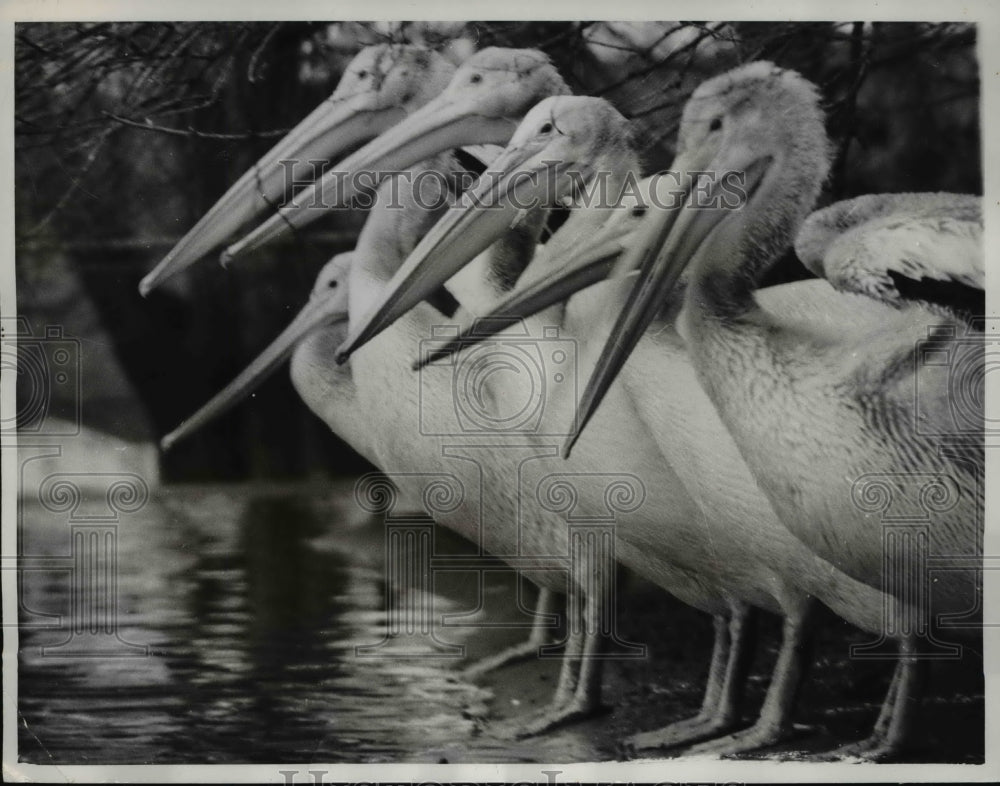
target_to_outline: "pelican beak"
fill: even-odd
[[[737,214],[758,189],[773,161],[767,157],[753,161],[744,171],[741,204],[731,206],[723,199],[722,184],[727,182],[727,177],[716,177],[708,193],[697,191],[695,179],[688,177],[680,208],[651,212],[644,221],[634,245],[617,263],[613,275],[638,269],[638,279],[632,288],[604,346],[579,403],[573,429],[563,445],[563,456],[568,458],[573,446],[637,343],[686,268],[706,239],[725,218]],[[675,171],[683,173],[696,171],[697,167],[676,167]],[[736,171],[731,168],[719,167],[715,173]]]
[[[233,185],[140,283],[139,292],[144,296],[165,280],[190,266],[229,239],[241,226],[276,208],[286,199],[291,184],[315,180],[321,164],[348,149],[368,140],[402,120],[405,111],[398,107],[378,107],[372,99],[376,94],[367,92],[343,98],[327,99],[266,154]]]
[[[515,290],[499,302],[489,314],[476,320],[456,337],[414,362],[413,369],[417,370],[430,363],[447,357],[482,341],[501,331],[517,320],[528,318],[568,298],[575,293],[607,278],[619,257],[628,246],[630,228],[619,222],[608,221],[596,235],[581,231],[572,244],[563,245],[552,253],[544,266],[552,269],[545,276]],[[546,248],[539,253],[549,255]],[[571,229],[568,221],[564,229]],[[586,215],[581,211],[577,216]],[[549,244],[556,242],[556,237]]]
[[[341,364],[355,351],[380,333],[446,282],[474,258],[521,221],[529,211],[550,206],[586,183],[591,174],[573,169],[573,162],[555,162],[544,157],[546,146],[536,143],[506,149],[482,176],[475,187],[463,196],[460,204],[451,208],[424,237],[387,285],[381,299],[361,322],[354,326],[337,353],[337,359]]]
[[[199,429],[241,401],[254,390],[289,356],[301,340],[313,331],[349,319],[344,300],[323,292],[314,295],[292,322],[257,358],[226,387],[161,441],[162,450],[167,451],[177,442]]]
[[[304,227],[322,215],[326,209],[347,204],[360,188],[371,189],[389,174],[405,170],[422,161],[449,149],[466,145],[506,144],[516,128],[516,122],[506,118],[487,117],[475,113],[469,106],[443,94],[415,112],[330,169],[323,177],[249,234],[226,249],[222,256],[223,265],[290,232]]]

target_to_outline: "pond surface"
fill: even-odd
[[[603,695],[610,710],[597,718],[524,741],[507,740],[503,724],[545,706],[555,685],[560,661],[549,659],[509,667],[476,683],[463,677],[460,669],[474,659],[524,639],[527,630],[478,626],[448,627],[445,644],[466,647],[466,657],[406,657],[375,647],[386,637],[386,550],[383,521],[357,508],[349,482],[318,487],[177,487],[158,492],[143,508],[121,517],[115,529],[117,636],[98,635],[111,648],[99,657],[78,657],[66,626],[74,596],[67,564],[71,528],[66,515],[26,502],[23,509],[22,549],[35,567],[23,573],[19,676],[20,758],[33,763],[431,762],[599,761],[619,758],[619,741],[629,734],[690,715],[698,708],[711,642],[709,620],[628,576],[622,591],[627,639],[650,645],[646,659],[609,661]],[[891,663],[847,663],[846,644],[862,635],[830,616],[822,622],[814,672],[800,701],[800,718],[812,728],[770,754],[800,757],[867,735],[888,680]],[[981,762],[983,749],[982,662],[973,658],[936,676],[922,734],[932,742],[920,751],[920,760]],[[487,572],[482,589],[475,574],[459,572],[433,584],[435,613],[475,611],[481,594],[487,605],[511,604],[517,582],[508,571]],[[747,723],[759,705],[775,650],[777,624],[765,619],[748,698]],[[444,547],[463,548],[457,538],[437,529],[434,536]]]

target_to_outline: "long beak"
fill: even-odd
[[[528,318],[568,298],[577,292],[606,279],[612,271],[616,261],[626,248],[629,232],[618,231],[605,237],[595,237],[582,234],[579,241],[568,248],[564,248],[545,263],[554,269],[546,275],[515,291],[499,302],[489,314],[478,319],[456,337],[417,360],[413,366],[414,370],[468,348],[498,333],[517,320]]]
[[[327,209],[347,204],[360,187],[373,188],[388,174],[405,170],[421,161],[452,148],[467,145],[506,144],[516,128],[516,123],[511,119],[485,117],[445,95],[427,104],[330,169],[322,178],[248,235],[226,249],[222,257],[225,264],[291,231],[302,228],[321,216]]]
[[[624,306],[609,335],[579,403],[573,429],[563,445],[563,457],[568,458],[575,443],[638,342],[684,271],[702,244],[723,219],[734,212],[721,206],[702,207],[692,204],[692,180],[684,196],[681,208],[653,212],[645,219],[635,246],[618,263],[615,273],[637,269],[640,277],[630,291]],[[744,187],[747,202],[757,189],[770,167],[771,158],[754,161],[745,171]],[[717,200],[711,199],[710,204],[715,205]]]
[[[547,161],[536,147],[507,149],[480,179],[477,185],[428,232],[386,286],[382,297],[362,322],[355,326],[337,352],[337,362],[342,363],[355,351],[380,333],[446,282],[469,262],[521,221],[529,210],[548,207],[572,191],[579,182],[572,176],[569,164]]]
[[[209,402],[161,440],[161,448],[166,452],[177,442],[199,429],[244,399],[288,357],[301,340],[314,330],[345,320],[349,317],[342,303],[337,303],[332,296],[322,294],[313,296],[288,327],[238,376]]]
[[[274,209],[285,200],[289,183],[315,180],[319,164],[376,135],[400,121],[405,114],[400,107],[372,108],[359,106],[359,100],[326,100],[278,143],[235,183],[140,283],[140,293],[144,296],[165,280],[190,266],[228,240],[243,225]]]

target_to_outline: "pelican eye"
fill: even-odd
[[[540,127],[539,132],[541,134],[547,134],[552,132],[553,128],[553,124],[550,122],[546,122]]]
[[[473,73],[470,78],[469,82],[472,84],[477,84],[481,82],[483,78],[481,73]]]
[[[328,287],[331,289],[335,289],[339,286],[339,282],[335,279],[329,282]]]
[[[720,117],[716,117],[710,122],[709,129],[711,131],[716,131],[722,128],[722,120]]]
[[[367,70],[362,70],[358,72],[357,73],[357,77],[360,79],[364,79],[368,77],[369,73]]]

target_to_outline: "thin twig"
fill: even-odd
[[[104,110],[103,115],[123,125],[143,130],[184,137],[228,141],[245,141],[263,138],[273,138],[285,136],[291,129],[285,128],[263,131],[255,131],[240,133],[221,133],[200,131],[190,127],[183,129],[169,127],[154,124],[148,120],[144,122],[120,116]]]
[[[280,22],[273,25],[265,35],[251,56],[247,70],[247,79],[250,84],[256,84],[259,78],[258,69],[259,60],[263,52],[279,30],[283,27],[283,23]]]

